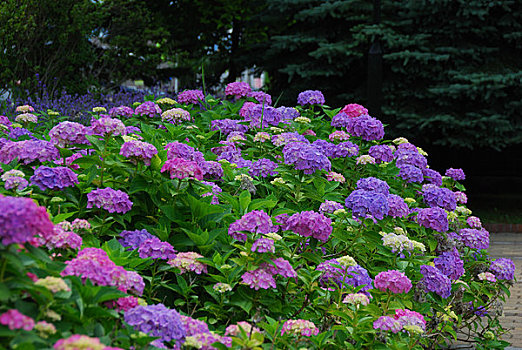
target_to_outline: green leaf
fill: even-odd
[[[93,146],[96,150],[100,151],[100,152],[104,150],[105,146],[104,142],[99,139],[99,136],[89,135],[85,135],[85,136],[87,139]]]
[[[249,191],[245,190],[240,194],[239,199],[240,209],[241,213],[245,213],[246,212],[251,201],[251,195]]]

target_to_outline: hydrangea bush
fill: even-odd
[[[13,115],[0,117],[0,159],[2,171],[0,193],[0,343],[12,348],[29,349],[190,349],[430,349],[446,347],[448,339],[474,342],[480,349],[505,348],[498,316],[514,278],[514,262],[504,258],[493,260],[488,256],[489,234],[466,206],[463,169],[449,169],[443,174],[429,167],[427,154],[405,139],[387,140],[383,124],[355,102],[336,108],[327,106],[320,90],[304,90],[297,98],[297,107],[272,105],[272,97],[240,83],[231,83],[226,89],[226,99],[220,100],[193,89],[175,96],[106,109],[102,107],[84,111],[92,119],[85,125],[47,114],[28,106],[20,106]]]

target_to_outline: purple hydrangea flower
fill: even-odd
[[[205,96],[201,90],[186,90],[180,93],[179,93],[177,97],[177,101],[182,104],[197,104],[201,101],[205,101]]]
[[[482,224],[480,218],[479,218],[475,216],[471,216],[466,219],[467,224],[472,228],[474,228],[478,229],[482,228]]]
[[[373,324],[373,328],[377,330],[388,331],[390,331],[394,333],[397,333],[401,331],[403,327],[401,323],[393,317],[391,316],[380,316]]]
[[[460,168],[456,169],[452,168],[450,168],[446,170],[445,175],[451,178],[456,181],[458,181],[465,180],[466,178],[464,171]]]
[[[395,154],[397,168],[398,167],[400,168],[406,165],[411,165],[415,166],[420,169],[425,169],[427,166],[427,158],[420,154],[416,148],[415,149],[405,148],[400,147],[407,144],[400,144]]]
[[[66,231],[59,226],[54,226],[53,234],[48,236],[45,241],[45,245],[50,249],[59,248],[64,248],[79,249],[82,244],[82,238],[74,232]]]
[[[277,175],[279,173],[278,172],[274,170],[276,169],[278,165],[274,162],[266,158],[261,158],[256,161],[252,163],[252,165],[249,170],[249,174],[252,176],[260,176],[264,178],[271,176]]]
[[[418,210],[417,219],[418,224],[427,228],[430,228],[436,231],[440,232],[444,232],[448,231],[449,225],[447,216],[446,212],[442,209],[438,207],[432,208],[422,208]]]
[[[389,211],[389,206],[387,196],[381,193],[371,191],[359,190],[355,190],[345,199],[345,206],[352,210],[353,217],[364,218],[370,215],[377,219],[382,220]]]
[[[260,91],[252,91],[248,93],[247,97],[252,98],[253,98],[258,101],[259,104],[270,105],[272,104],[272,99],[270,95],[264,92]]]
[[[21,198],[5,196],[0,196],[0,236],[3,245],[8,245],[14,243],[18,243],[22,244],[30,240],[36,236],[41,236],[45,238],[53,234],[54,226],[50,220],[47,211],[45,207],[38,206],[31,198]]]
[[[334,151],[334,149],[336,145],[332,143],[322,139],[319,139],[310,144],[318,150],[323,154],[328,157],[331,157]]]
[[[186,144],[176,141],[175,142],[169,143],[164,147],[167,151],[167,159],[182,158],[190,161],[194,161],[199,164],[205,161],[203,154],[192,147]]]
[[[176,257],[176,251],[170,243],[162,241],[156,237],[152,237],[142,242],[138,250],[140,258],[147,258],[168,260]]]
[[[323,94],[321,91],[315,90],[307,90],[300,93],[299,94],[297,99],[297,103],[302,106],[309,105],[317,104],[321,105],[325,103],[325,99]]]
[[[276,127],[282,120],[282,116],[279,110],[275,108],[270,106],[256,105],[251,110],[249,114],[245,119],[246,121],[250,121],[250,128],[265,128],[271,125]]]
[[[456,198],[457,202],[461,204],[466,204],[467,202],[467,195],[464,193],[460,191],[456,191],[455,193],[454,191]]]
[[[390,193],[387,197],[388,204],[389,210],[387,215],[394,217],[406,217],[409,213],[409,208],[403,198],[397,195],[391,194]]]
[[[167,308],[162,304],[157,304],[155,305],[138,306],[125,312],[124,317],[125,322],[132,326],[137,330],[146,333],[151,336],[158,337],[161,342],[169,342],[174,340],[178,346],[184,341],[186,334],[185,328],[179,314],[176,310]]]
[[[180,315],[187,336],[191,336],[200,333],[205,333],[210,332],[207,324],[204,322],[200,320],[189,317],[188,316]]]
[[[284,230],[292,231],[304,237],[309,237],[311,236],[322,242],[326,242],[333,230],[331,219],[318,212],[310,211],[304,211],[299,213],[294,214],[287,219],[284,228]]]
[[[49,190],[61,190],[66,187],[71,187],[78,183],[78,179],[76,174],[70,169],[66,167],[58,167],[52,168],[45,166],[41,166],[35,170],[34,175],[30,178],[31,184],[39,187],[42,191]]]
[[[498,280],[514,280],[515,266],[514,262],[510,259],[506,258],[498,258],[490,265],[490,269],[495,275]]]
[[[446,188],[442,188],[432,184],[427,184],[422,187],[422,192],[424,201],[428,206],[433,207],[441,207],[449,211],[454,211],[456,208],[456,198],[454,192]]]
[[[422,170],[423,172],[424,178],[427,182],[435,185],[439,187],[443,186],[442,185],[442,177],[440,173],[434,170],[429,168],[426,168]]]
[[[314,147],[308,144],[300,142],[290,142],[283,147],[283,152],[285,163],[289,165],[294,165],[296,170],[302,170],[306,174],[312,174],[318,170],[322,170],[323,169],[329,171],[331,168],[331,163],[325,155]]]
[[[424,177],[421,169],[415,166],[407,164],[401,164],[403,165],[397,167],[399,167],[399,176],[408,183],[414,182],[418,182],[421,183],[424,179]]]
[[[229,226],[228,233],[232,237],[237,240],[246,241],[247,235],[240,231],[246,231],[252,233],[256,233],[265,234],[277,231],[277,227],[275,227],[272,223],[270,216],[261,210],[255,210],[245,214],[239,219],[234,222]]]
[[[87,194],[88,201],[87,208],[95,207],[104,209],[111,213],[117,212],[118,213],[125,213],[131,210],[133,203],[125,192],[119,190],[115,190],[109,187],[102,189],[96,189]]]
[[[215,204],[215,205],[219,204],[219,201],[217,195],[222,192],[222,190],[219,186],[214,183],[205,181],[201,181],[201,183],[211,187],[212,188],[210,192],[206,192],[201,194],[202,197],[211,196],[212,194],[212,197],[211,204]]]
[[[200,169],[201,167],[203,173],[203,177],[209,179],[215,179],[217,180],[222,178],[224,174],[223,169],[220,163],[215,161],[205,161],[200,163]]]
[[[59,151],[51,142],[40,140],[23,140],[25,141],[11,142],[6,142],[2,147],[0,151],[0,163],[8,164],[17,158],[19,163],[29,164],[37,160],[40,162],[54,161],[60,157]]]
[[[143,230],[139,230],[129,231],[125,230],[120,233],[121,239],[118,240],[121,245],[126,248],[132,250],[138,249],[146,240],[154,238],[155,236],[149,233],[146,229],[141,229]]]
[[[91,122],[91,131],[93,135],[97,135],[106,136],[112,135],[116,136],[125,134],[125,126],[121,120],[115,118],[111,118],[108,116],[103,115],[100,119],[93,119]]]
[[[385,145],[375,145],[370,147],[368,154],[373,157],[376,161],[376,163],[387,162],[391,162],[394,158],[393,152],[391,148],[389,146]]]
[[[320,205],[319,210],[320,213],[332,213],[336,211],[336,210],[343,209],[343,205],[340,203],[334,201],[326,200],[325,202]]]
[[[147,101],[137,106],[134,112],[134,114],[138,115],[139,116],[146,116],[152,119],[155,115],[163,113],[160,107],[155,103],[151,101]]]
[[[356,156],[359,152],[359,147],[353,143],[349,141],[345,141],[338,144],[333,148],[331,156],[333,158],[340,158],[351,157]]]
[[[255,241],[252,246],[251,251],[253,252],[264,253],[268,252],[275,253],[275,248],[273,239],[261,238]]]
[[[87,144],[88,142],[85,136],[87,133],[87,128],[83,125],[75,122],[65,121],[55,126],[49,131],[50,140],[55,146],[63,148],[75,144]]]
[[[260,267],[273,275],[279,275],[285,278],[293,278],[297,277],[297,274],[291,265],[288,261],[282,258],[271,259],[271,263],[266,262],[261,264]]]
[[[115,107],[114,107],[109,110],[109,115],[111,118],[120,117],[124,117],[129,118],[133,116],[134,112],[134,110],[130,107],[121,105],[123,106]]]
[[[384,136],[384,128],[382,122],[375,118],[371,117],[367,115],[363,115],[358,117],[350,119],[347,128],[348,132],[353,135],[360,137],[364,140],[369,141],[382,139]]]
[[[225,95],[228,96],[234,96],[237,98],[239,98],[247,96],[250,91],[251,93],[251,88],[249,84],[245,82],[234,82],[227,84],[227,85],[225,89]]]
[[[225,119],[219,119],[217,120],[212,120],[211,123],[211,130],[221,131],[224,135],[227,135],[234,131],[243,132],[243,133],[249,130],[247,125],[240,124],[241,120]]]
[[[151,160],[158,152],[155,146],[149,143],[135,140],[129,140],[131,141],[124,142],[120,150],[120,155],[124,156],[124,157],[133,159],[135,162],[139,160],[143,161],[145,165],[150,165]]]
[[[462,241],[464,244],[466,246],[473,249],[487,249],[489,246],[489,232],[484,229],[479,229],[481,230],[476,229],[464,228],[459,231],[458,239]]]
[[[13,176],[6,179],[5,182],[4,186],[6,190],[10,190],[14,189],[20,191],[24,190],[28,185],[29,184],[27,180],[25,178],[16,176]]]
[[[408,293],[412,286],[411,281],[405,274],[399,271],[395,270],[389,270],[381,272],[376,276],[374,280],[374,284],[376,288],[382,291],[388,290],[395,294],[400,293]]]
[[[383,194],[388,196],[390,187],[387,182],[384,181],[374,177],[369,177],[367,178],[362,178],[357,181],[356,187],[359,191],[360,190],[370,191]]]
[[[437,268],[429,265],[421,265],[420,271],[423,276],[420,282],[424,287],[428,291],[434,292],[439,295],[443,298],[448,298],[451,293],[451,283],[450,279]]]
[[[340,112],[333,117],[332,116],[331,126],[334,127],[343,128],[348,127],[350,117],[346,114],[342,112]]]
[[[36,139],[33,135],[33,133],[27,129],[20,127],[16,128],[13,128],[9,133],[9,138],[16,140],[23,136],[27,136],[31,139]]]
[[[260,268],[255,270],[246,272],[242,276],[242,283],[246,284],[251,288],[256,290],[263,289],[276,288],[276,283],[274,278],[272,274],[266,271],[265,269]]]
[[[461,258],[456,248],[455,247],[452,251],[448,251],[443,253],[438,257],[434,259],[434,263],[436,268],[438,268],[441,272],[447,276],[452,280],[456,280],[460,278],[465,272],[464,267],[464,263]]]
[[[271,140],[272,143],[276,146],[280,146],[285,145],[291,142],[300,142],[304,143],[309,144],[309,141],[303,136],[295,132],[285,132],[287,133],[283,133],[276,135],[274,135]]]
[[[287,107],[281,106],[283,107],[278,107],[277,109],[281,114],[283,123],[284,122],[286,122],[291,121],[300,116],[300,115],[299,111],[295,108],[291,107]]]

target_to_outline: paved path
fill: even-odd
[[[490,247],[488,250],[491,256],[496,258],[501,257],[509,258],[514,261],[516,266],[515,277],[518,281],[510,288],[511,296],[504,306],[504,313],[501,319],[502,326],[510,332],[504,335],[504,340],[509,341],[512,345],[512,349],[522,348],[522,233],[491,233],[490,238]]]

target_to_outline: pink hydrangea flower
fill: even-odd
[[[389,270],[387,271],[381,272],[375,277],[374,284],[376,288],[382,291],[386,291],[388,290],[395,294],[400,293],[406,293],[412,288],[412,284],[410,279],[403,273],[399,271],[395,270]]]
[[[284,323],[281,331],[281,335],[284,335],[286,333],[293,335],[302,336],[306,336],[310,337],[310,336],[319,334],[319,331],[315,325],[315,324],[310,321],[305,320],[301,319],[295,320],[288,320]]]
[[[19,329],[23,329],[29,331],[33,329],[35,324],[34,320],[30,317],[24,315],[15,309],[11,309],[0,315],[0,324],[7,326],[11,330]]]
[[[203,256],[197,253],[193,252],[182,252],[177,254],[175,258],[168,261],[168,264],[181,270],[180,274],[192,271],[199,275],[199,274],[203,273],[207,273],[207,269],[206,265],[200,262],[195,259],[203,258]]]
[[[172,159],[168,159],[162,167],[161,172],[168,171],[171,179],[175,178],[182,179],[187,178],[192,179],[203,180],[203,172],[200,166],[195,161],[191,161],[180,158],[176,158]]]

